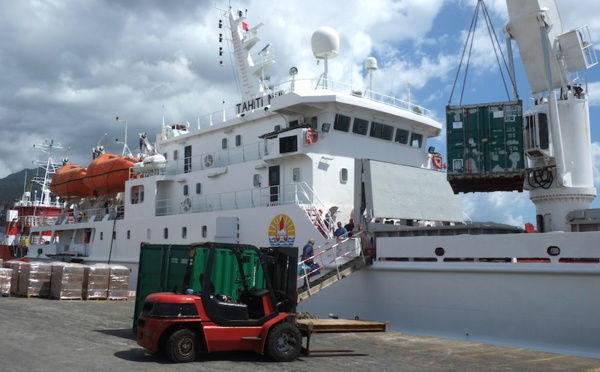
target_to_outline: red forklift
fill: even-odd
[[[141,308],[137,322],[137,343],[152,352],[164,352],[174,362],[181,363],[194,361],[198,352],[252,351],[265,355],[278,362],[291,362],[300,354],[302,347],[302,335],[296,323],[297,288],[296,290],[298,247],[286,247],[258,248],[248,245],[217,243],[202,243],[189,246],[189,255],[180,291],[174,288],[173,292],[154,293],[147,296]]]

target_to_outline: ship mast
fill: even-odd
[[[241,10],[235,11],[235,13],[231,8],[228,13],[231,36],[231,41],[234,48],[233,56],[238,77],[238,82],[240,86],[242,102],[251,102],[257,98],[263,96],[269,92],[268,80],[264,73],[275,63],[274,57],[271,53],[269,44],[263,47],[259,53],[260,60],[254,61],[249,52],[261,39],[259,35],[259,31],[263,24],[261,23],[251,28],[245,21],[246,19],[245,12]]]
[[[62,148],[59,144],[54,142],[54,140],[45,140],[44,143],[32,146],[38,150],[36,158],[33,162],[33,164],[42,169],[44,174],[41,176],[36,173],[36,176],[31,180],[35,183],[41,186],[41,193],[40,200],[33,200],[36,206],[54,206],[50,196],[51,192],[49,187],[53,176],[59,168],[59,165],[55,164],[52,158],[53,149],[61,150]]]

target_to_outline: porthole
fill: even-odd
[[[439,247],[435,249],[435,252],[436,256],[442,256],[446,253],[445,252],[444,248]]]
[[[553,256],[558,256],[560,253],[560,248],[556,246],[549,246],[547,250],[548,255]]]

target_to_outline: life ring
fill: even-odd
[[[40,241],[40,244],[45,244],[45,239],[42,238]]]
[[[317,142],[318,140],[318,132],[312,129],[308,129],[305,133],[305,141],[306,145],[311,145]]]
[[[438,169],[442,169],[443,165],[443,160],[440,154],[434,154],[432,158],[434,167]]]

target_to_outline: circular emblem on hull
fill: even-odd
[[[268,234],[269,242],[270,246],[293,246],[295,239],[295,227],[291,218],[283,214],[279,214],[271,221]]]

